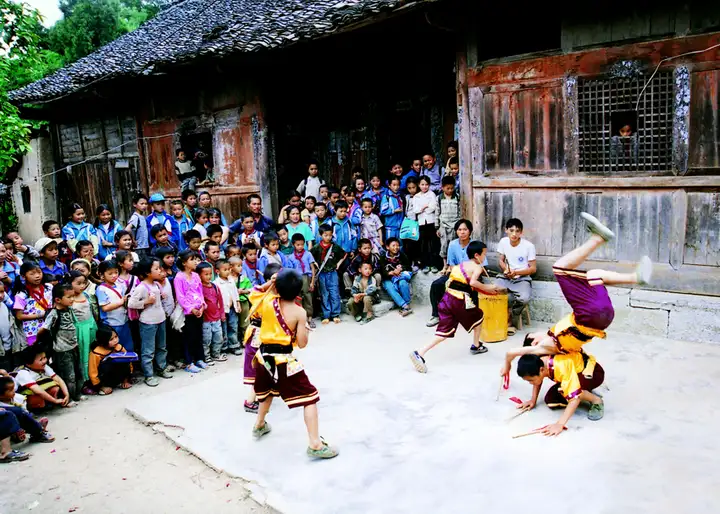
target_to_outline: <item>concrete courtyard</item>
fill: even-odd
[[[255,499],[285,513],[526,512],[540,513],[717,512],[720,478],[716,462],[720,445],[716,436],[720,421],[716,391],[720,390],[720,350],[718,346],[610,332],[608,340],[592,342],[587,348],[606,369],[608,389],[600,388],[606,403],[605,419],[591,423],[582,409],[571,420],[568,431],[553,439],[538,435],[513,440],[511,436],[553,422],[559,415],[543,406],[508,422],[515,409],[510,396],[528,399],[532,388],[513,374],[509,389],[496,401],[501,360],[507,348],[521,344],[521,335],[490,347],[489,353],[473,357],[467,352],[471,337],[464,333],[433,350],[428,357],[429,373],[421,376],[412,367],[406,354],[432,337],[432,330],[423,326],[429,311],[425,307],[404,320],[394,311],[364,327],[345,317],[343,325],[320,327],[312,334],[309,347],[297,353],[322,397],[319,405],[321,434],[340,449],[340,456],[332,461],[312,462],[304,455],[307,444],[301,409],[289,410],[277,399],[268,418],[274,431],[259,442],[250,437],[254,416],[243,412],[242,402],[247,392],[237,368],[188,386],[129,401],[129,414],[165,430],[167,436],[214,468],[249,481]],[[535,329],[546,326],[534,321]]]

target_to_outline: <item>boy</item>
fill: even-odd
[[[425,347],[410,354],[410,360],[418,372],[427,373],[427,368],[424,356],[430,350],[448,338],[453,338],[459,324],[469,332],[473,331],[473,343],[469,351],[474,355],[489,351],[480,340],[480,332],[483,319],[483,313],[478,306],[477,290],[489,294],[497,294],[503,289],[496,285],[487,285],[480,282],[486,248],[483,242],[473,241],[467,246],[467,254],[470,260],[460,264],[452,269],[445,294],[438,308],[440,321],[436,328],[435,339]]]
[[[226,321],[222,323],[223,333],[223,352],[229,351],[236,355],[239,355],[240,345],[238,339],[238,317],[241,312],[241,307],[239,297],[239,292],[235,281],[231,279],[231,264],[227,261],[221,258],[216,264],[216,271],[217,277],[213,282],[221,292]]]
[[[57,280],[61,280],[68,271],[67,266],[61,262],[58,261],[58,245],[55,240],[45,237],[38,239],[35,245],[36,250],[40,256],[38,263],[43,273],[56,277]]]
[[[360,218],[362,215],[362,211],[360,203],[356,200],[356,192],[352,187],[346,186],[343,193],[343,197],[348,209],[347,212],[347,217],[355,227],[360,223]],[[336,212],[337,210],[337,204],[336,206]]]
[[[184,238],[184,233],[191,229],[194,223],[186,214],[184,209],[184,205],[182,201],[177,199],[170,202],[172,219],[178,230],[176,241],[178,246],[178,252],[187,249],[187,244]]]
[[[58,252],[58,256],[57,260],[68,267],[73,259],[73,254],[66,241],[63,240],[61,236],[61,228],[59,223],[54,220],[49,220],[43,223],[42,227],[45,237],[52,239],[57,243]]]
[[[322,224],[318,230],[321,236],[321,242],[312,248],[311,252],[315,262],[320,264],[318,275],[322,313],[322,324],[328,324],[331,318],[334,323],[340,323],[340,314],[341,308],[338,275],[338,269],[345,259],[346,253],[340,246],[332,242],[333,234],[333,227],[327,224]]]
[[[379,254],[383,246],[382,230],[383,225],[379,217],[372,212],[374,204],[371,198],[364,198],[361,203],[362,214],[359,221],[359,227],[360,237],[371,241],[374,253]]]
[[[220,247],[220,257],[225,259],[225,253],[223,250],[223,245],[222,241],[224,233],[222,225],[214,224],[210,224],[206,229],[208,241],[216,242]]]
[[[75,294],[71,284],[58,284],[53,287],[53,308],[47,316],[38,332],[39,339],[45,334],[50,336],[47,342],[52,341],[53,353],[53,362],[66,385],[70,396],[74,400],[79,400],[81,396],[83,376],[80,366],[80,357],[75,324],[75,316],[71,308],[74,302]]]
[[[436,161],[434,155],[430,154],[425,154],[423,157],[423,164],[424,168],[422,175],[427,176],[431,180],[430,188],[436,195],[441,191],[441,179],[444,174],[444,170]]]
[[[255,357],[258,367],[254,386],[257,398],[260,403],[257,420],[253,429],[253,437],[259,438],[269,433],[272,429],[265,420],[274,396],[281,396],[289,408],[303,407],[309,439],[307,453],[310,457],[328,459],[338,456],[338,451],[330,446],[319,436],[317,406],[319,395],[317,390],[309,381],[302,366],[292,354],[294,342],[300,348],[305,348],[308,343],[307,315],[305,311],[293,302],[303,288],[304,281],[296,270],[283,270],[276,276],[275,286],[278,296],[264,300],[259,308],[262,325],[260,329],[261,346]]]
[[[149,249],[149,238],[148,227],[145,213],[147,212],[148,198],[143,194],[138,194],[133,199],[133,206],[135,211],[129,219],[125,230],[131,233],[136,243],[136,251],[140,257],[146,256]]]
[[[182,235],[187,245],[187,249],[197,252],[202,260],[205,258],[204,254],[201,250],[202,241],[202,237],[200,233],[194,229],[190,229]]]
[[[210,366],[214,365],[215,361],[222,362],[227,361],[227,356],[223,353],[221,353],[223,341],[222,330],[222,323],[226,321],[224,306],[222,295],[218,287],[212,282],[213,278],[214,270],[211,264],[204,262],[198,265],[196,269],[201,281],[203,296],[206,307],[203,312],[203,344],[205,363]]]
[[[310,328],[317,328],[312,318],[313,314],[313,307],[312,298],[315,285],[316,270],[317,264],[311,253],[305,249],[305,238],[301,233],[295,233],[292,238],[292,243],[295,251],[287,257],[287,267],[298,271],[302,278],[302,290],[301,295],[303,308],[307,314],[308,323]]]
[[[400,310],[400,315],[404,317],[413,312],[410,306],[411,300],[410,281],[412,277],[411,268],[411,264],[407,256],[401,251],[399,239],[391,238],[386,241],[386,252],[380,258],[380,266],[382,277],[382,284],[384,288],[391,297],[396,305]]]
[[[443,259],[444,264],[441,274],[449,272],[447,259],[449,243],[456,238],[455,225],[461,217],[461,205],[455,189],[455,180],[449,176],[442,177],[442,191],[438,198],[438,220],[439,224],[438,235],[441,244],[440,255]]]
[[[320,203],[327,204],[329,201],[329,187],[325,184],[323,183],[319,188],[319,197],[317,197],[317,202]]]
[[[262,249],[262,243],[263,233],[255,229],[255,222],[252,213],[243,213],[241,216],[243,230],[238,237],[238,243],[242,246],[249,243],[255,245],[259,251]]]
[[[316,199],[320,197],[320,187],[326,184],[324,181],[318,177],[319,170],[317,161],[311,161],[308,166],[308,176],[301,181],[297,189],[303,199],[308,196],[312,196]]]
[[[240,257],[241,255],[241,248],[234,244],[230,244],[231,245],[228,245],[225,254],[226,252],[226,259],[229,259],[228,260],[233,257]]]
[[[451,177],[454,179],[455,189],[456,194],[459,194],[460,188],[459,164],[459,160],[457,156],[449,158],[445,177]]]
[[[327,204],[327,207],[330,215],[333,216],[336,214],[336,207],[337,203],[340,199],[340,191],[334,187],[330,187],[328,190],[329,200]]]
[[[19,275],[20,266],[15,262],[8,261],[7,258],[8,251],[4,245],[0,244],[0,283],[3,283],[9,292],[14,284],[16,279]]]
[[[147,227],[149,232],[155,225],[165,226],[169,239],[176,248],[179,244],[178,240],[179,234],[179,230],[172,216],[168,215],[165,211],[165,196],[159,193],[155,193],[150,196],[149,201],[152,211],[150,215],[146,218]],[[154,246],[156,242],[151,232],[150,232],[149,243],[150,247]]]
[[[350,259],[352,259],[357,246],[357,232],[353,225],[348,217],[348,204],[342,200],[338,200],[335,207],[335,215],[332,219],[333,232],[334,234],[333,240],[348,254]]]
[[[652,263],[648,257],[642,257],[634,273],[620,273],[598,269],[583,271],[577,269],[596,249],[615,237],[614,233],[593,216],[582,211],[581,215],[592,235],[587,241],[556,261],[553,267],[556,278],[565,298],[572,308],[572,313],[565,316],[546,333],[540,332],[528,334],[525,340],[530,344],[521,349],[508,352],[501,371],[502,376],[509,373],[512,361],[517,356],[525,354],[544,355],[566,354],[576,352],[582,352],[583,346],[594,338],[605,338],[605,331],[613,321],[614,309],[605,285],[643,285],[650,282],[652,275]],[[594,357],[588,356],[588,366],[594,365]]]
[[[314,208],[314,212],[316,217],[314,225],[315,225],[315,244],[319,244],[322,239],[318,229],[321,225],[326,224],[332,224],[332,219],[326,206],[324,203],[317,203]]]
[[[197,207],[198,203],[198,197],[196,191],[193,189],[187,189],[182,191],[182,200],[184,203],[184,213],[187,219],[192,221],[190,228],[194,223],[194,212]]]
[[[35,260],[39,259],[39,255],[35,249],[31,246],[25,244],[22,238],[18,232],[13,231],[8,233],[6,237],[13,243],[15,255],[21,260],[31,259]]]
[[[591,392],[604,383],[604,371],[600,364],[595,364],[591,374],[587,375],[586,366],[587,356],[579,351],[567,354],[538,356],[530,353],[519,357],[517,373],[521,378],[533,385],[532,399],[518,406],[519,409],[528,410],[535,408],[544,378],[548,378],[555,383],[548,391],[545,396],[545,401],[549,408],[565,407],[564,412],[556,423],[544,427],[539,431],[547,436],[556,436],[566,429],[566,425],[582,401],[591,403],[587,418],[592,421],[600,420],[604,415],[604,403],[602,398]]]
[[[154,240],[154,245],[151,251],[151,255],[155,256],[158,249],[165,248],[172,250],[174,254],[177,253],[177,248],[173,242],[169,240],[169,235],[164,225],[156,224],[150,230],[151,240]]]
[[[196,170],[195,166],[193,165],[191,161],[186,160],[186,152],[182,149],[177,149],[176,152],[175,171],[181,185],[181,189],[183,192],[187,190],[194,190],[197,183]]]
[[[253,244],[249,244],[242,247],[243,260],[242,269],[242,274],[249,279],[253,286],[262,285],[264,281],[262,272],[259,268],[257,256],[258,250]]]
[[[221,251],[220,246],[217,242],[213,241],[209,241],[204,245],[205,261],[211,265],[211,272],[212,276],[211,280],[213,280],[217,277],[215,273],[215,268],[216,264],[221,258]]]
[[[17,328],[16,321],[13,312],[13,298],[6,291],[10,290],[4,283],[0,282],[0,369],[14,369],[14,362],[13,349],[14,337],[13,333]]]
[[[0,409],[12,414],[16,417],[21,429],[19,434],[21,442],[25,440],[25,433],[30,434],[30,438],[29,442],[34,442],[49,443],[54,442],[55,438],[50,433],[46,431],[44,427],[47,423],[47,417],[39,422],[25,409],[21,405],[17,405],[15,401],[15,383],[12,376],[0,375]]]
[[[422,168],[422,159],[413,159],[410,170],[402,178],[401,184],[400,188],[403,193],[407,192],[407,181],[412,178],[416,181],[418,180],[421,174]]]
[[[279,252],[280,242],[277,234],[273,232],[269,232],[263,236],[264,244],[257,266],[258,270],[263,273],[269,264],[274,263],[284,267],[286,264],[286,259],[284,255]]]
[[[392,176],[388,182],[388,190],[383,197],[381,202],[380,213],[383,217],[385,230],[385,239],[400,237],[400,231],[404,217],[404,208],[402,196],[399,194],[400,189],[401,179],[396,176]]]
[[[46,364],[48,360],[43,345],[32,345],[24,350],[21,354],[23,363],[16,371],[15,381],[18,386],[18,393],[26,396],[28,411],[37,411],[53,405],[58,405],[64,407],[71,407],[75,405],[71,401],[67,386],[61,377],[56,374],[51,367]]]
[[[536,272],[536,253],[535,246],[530,242],[522,237],[523,225],[518,218],[510,218],[505,225],[506,237],[502,238],[498,244],[497,249],[499,256],[499,264],[504,276],[496,279],[496,283],[509,291],[509,305],[511,309],[511,318],[508,330],[509,335],[514,335],[521,325],[521,313],[530,300],[532,289],[532,280],[531,275]]]
[[[377,302],[379,293],[378,284],[372,274],[373,270],[372,265],[368,262],[363,262],[360,266],[360,270],[353,283],[351,290],[352,295],[347,304],[349,313],[354,317],[356,321],[362,324],[368,323],[374,319],[373,308],[373,304]]]
[[[289,240],[289,234],[287,228],[283,225],[276,225],[276,232],[278,236],[279,242],[279,250],[282,254],[286,256],[293,253],[294,249],[292,244]]]
[[[244,340],[245,333],[249,324],[249,320],[248,316],[250,308],[248,296],[253,287],[252,282],[243,274],[242,265],[243,263],[241,257],[232,257],[228,260],[231,267],[230,279],[235,286],[239,304],[239,310],[237,310],[238,318],[238,333],[237,338],[240,346],[232,351],[236,355],[241,355],[243,352],[243,344],[240,342]]]
[[[360,268],[363,263],[370,263],[372,270],[372,274],[378,286],[381,284],[381,273],[379,261],[379,257],[372,252],[372,243],[366,239],[360,239],[358,243],[358,254],[352,260],[343,276],[343,281],[346,291],[350,291],[356,277],[360,273]]]

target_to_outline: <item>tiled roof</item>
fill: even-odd
[[[159,66],[184,62],[203,55],[215,56],[277,48],[327,35],[381,13],[391,11],[419,2],[411,0],[184,0],[171,6],[133,32],[125,35],[83,58],[49,76],[10,93],[10,99],[17,104],[50,100],[74,93],[90,85],[120,77],[149,75]]]

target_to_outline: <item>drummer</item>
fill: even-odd
[[[427,373],[425,354],[434,347],[448,338],[453,338],[459,324],[469,332],[473,331],[473,343],[470,349],[471,355],[480,354],[489,351],[480,340],[481,325],[483,320],[483,312],[478,306],[478,291],[488,294],[495,294],[507,291],[500,286],[484,284],[479,280],[484,269],[482,265],[487,251],[485,244],[479,241],[471,241],[466,250],[469,260],[453,267],[450,273],[445,293],[438,307],[439,321],[433,341],[424,347],[411,353],[410,360],[418,372]]]

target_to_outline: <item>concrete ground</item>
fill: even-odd
[[[515,409],[508,397],[528,398],[532,388],[513,374],[509,390],[496,401],[501,360],[507,348],[521,344],[522,336],[490,346],[489,354],[472,356],[467,352],[471,337],[463,333],[428,354],[429,373],[423,376],[413,370],[406,354],[432,337],[432,330],[423,326],[429,311],[425,307],[403,320],[394,311],[364,327],[349,321],[316,329],[308,348],[297,353],[320,394],[320,433],[342,451],[338,459],[314,463],[304,455],[307,443],[301,410],[289,410],[277,400],[268,419],[274,431],[258,442],[250,436],[254,417],[241,409],[246,391],[236,364],[177,389],[162,387],[150,394],[130,397],[128,411],[139,420],[180,427],[165,429],[168,437],[218,470],[247,480],[255,498],[285,513],[386,513],[483,511],[513,513],[717,512],[720,472],[715,464],[720,445],[715,434],[720,422],[716,392],[720,387],[720,347],[615,333],[586,347],[606,369],[608,390],[600,389],[606,401],[605,419],[591,423],[581,409],[570,422],[568,431],[553,439],[536,435],[515,440],[511,436],[555,421],[559,414],[540,404],[535,410],[508,422]],[[165,485],[140,480],[145,464],[146,439],[149,429],[142,435],[133,431],[132,443],[143,442],[140,453],[134,446],[122,459],[133,463],[141,496],[166,492]],[[88,427],[77,435],[100,453],[123,436],[127,421],[121,421],[117,429],[96,434]],[[119,471],[110,467],[102,494],[120,486]],[[77,466],[76,487],[84,493],[87,467]],[[174,492],[196,489],[186,481],[176,485]],[[65,464],[88,457],[88,449]],[[155,451],[168,445],[154,438]]]

